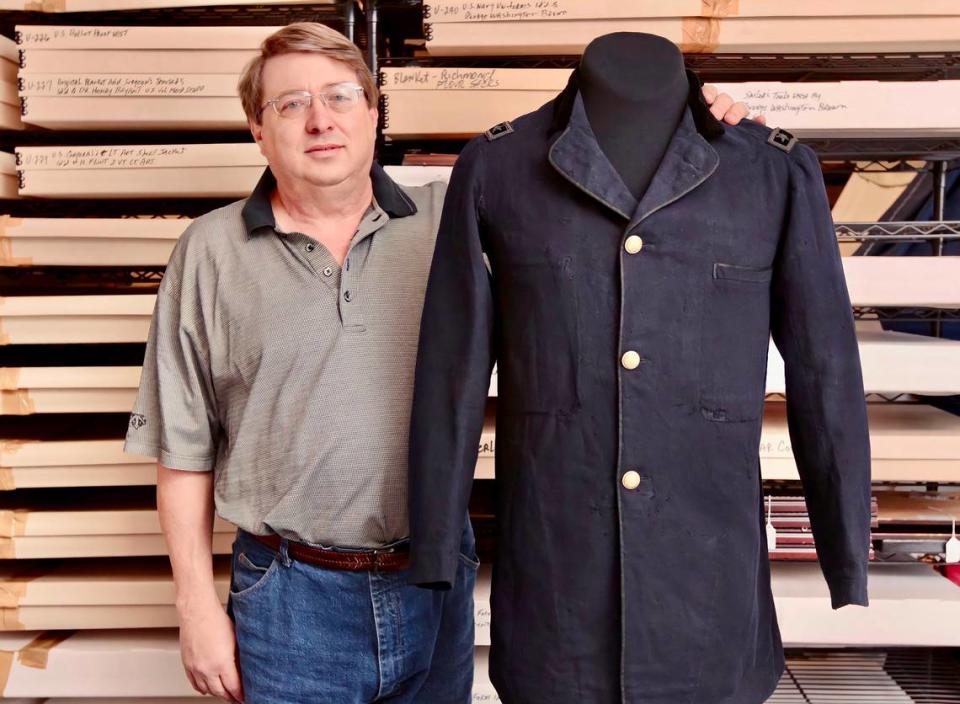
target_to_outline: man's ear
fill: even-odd
[[[248,123],[250,131],[255,141],[259,144],[262,142],[262,124],[256,122],[252,119],[248,119]]]

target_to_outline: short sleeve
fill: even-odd
[[[155,457],[165,466],[180,470],[209,471],[214,465],[219,425],[210,370],[209,348],[198,305],[188,297],[177,296],[162,285],[158,294],[149,334],[138,394],[130,418],[124,448],[125,452]]]

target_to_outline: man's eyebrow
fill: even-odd
[[[328,83],[321,86],[321,90],[335,86],[347,84],[353,84],[360,85],[353,80],[341,80]],[[280,91],[275,95],[283,95],[288,93],[301,92],[309,92],[309,90],[303,87],[299,88],[291,88]]]

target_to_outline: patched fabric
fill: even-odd
[[[513,128],[510,122],[501,122],[486,131],[485,135],[488,141],[493,141],[514,132]]]
[[[788,153],[792,151],[795,146],[799,141],[795,136],[783,129],[777,128],[770,133],[768,139],[768,143]]]

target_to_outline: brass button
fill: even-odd
[[[630,350],[623,354],[621,361],[623,367],[628,370],[635,370],[640,364],[641,359],[639,354],[635,351]]]
[[[640,252],[643,246],[643,242],[642,238],[636,235],[631,235],[626,240],[624,245],[626,252],[632,255]]]
[[[625,489],[632,491],[638,488],[641,482],[641,477],[639,473],[631,470],[625,473],[622,478],[622,484]]]

